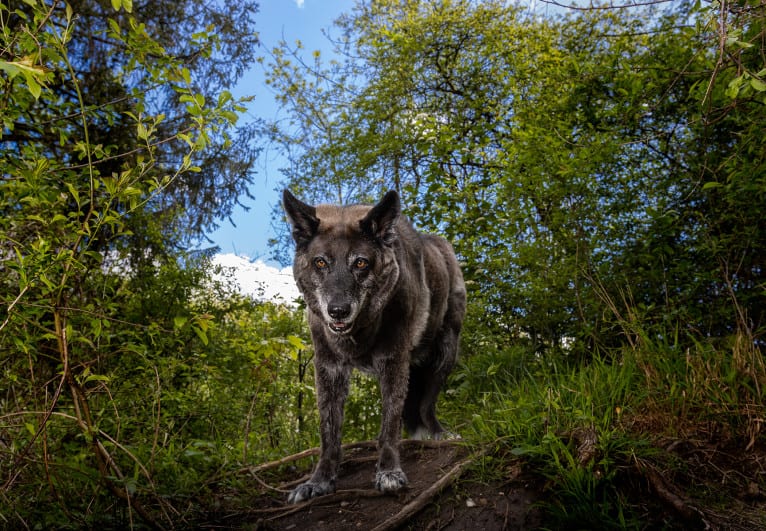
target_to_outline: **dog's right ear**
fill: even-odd
[[[316,208],[299,200],[291,193],[286,188],[283,192],[283,206],[288,220],[292,227],[292,235],[298,247],[302,247],[308,244],[316,234],[319,226],[319,220],[316,216]]]

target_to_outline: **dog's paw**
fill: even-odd
[[[408,483],[407,477],[401,469],[394,469],[396,470],[378,471],[376,474],[375,483],[376,489],[383,493],[393,493],[398,491],[405,487]]]
[[[328,494],[334,493],[336,489],[334,481],[314,482],[309,481],[300,485],[290,492],[287,500],[289,504],[296,504],[314,497],[322,496]]]

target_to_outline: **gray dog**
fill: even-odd
[[[382,422],[378,441],[379,453],[375,485],[383,493],[397,492],[408,483],[400,465],[399,446],[403,422],[410,437],[439,439],[447,434],[435,416],[435,406],[439,392],[456,361],[459,337],[466,306],[465,286],[452,246],[443,238],[417,232],[400,212],[400,201],[396,192],[388,192],[377,205],[334,206],[330,205],[307,206],[285,189],[283,203],[296,245],[294,277],[308,307],[308,316],[315,352],[315,376],[321,431],[321,456],[312,477],[289,494],[288,502],[293,503],[334,492],[341,455],[341,431],[351,369],[355,368],[378,377],[382,396]]]

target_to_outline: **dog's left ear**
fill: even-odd
[[[401,209],[399,197],[396,191],[391,190],[379,201],[360,222],[360,227],[362,232],[385,245],[391,245],[396,239],[396,235],[395,226],[400,214]]]
[[[289,222],[292,227],[292,236],[299,248],[308,244],[316,234],[319,226],[319,220],[316,216],[316,208],[302,202],[285,189],[283,192],[283,206]]]

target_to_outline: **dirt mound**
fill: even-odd
[[[298,471],[292,464],[300,459],[317,454],[315,449],[271,463],[248,469],[250,476],[263,487],[263,494],[253,501],[253,509],[246,514],[239,513],[235,521],[217,522],[217,527],[248,528],[267,530],[383,530],[394,529],[406,524],[409,529],[436,530],[495,530],[532,529],[540,526],[540,513],[533,503],[538,500],[540,488],[531,477],[525,477],[520,467],[509,467],[507,476],[490,485],[473,479],[472,466],[480,461],[481,456],[471,452],[459,442],[437,442],[403,441],[401,450],[402,466],[410,481],[408,488],[396,496],[382,495],[373,488],[377,452],[372,441],[345,446],[336,493],[295,505],[286,505],[287,494],[292,487],[307,479],[310,472],[310,463]],[[269,483],[275,481],[281,481],[277,487]]]
[[[336,493],[293,505],[286,504],[288,492],[308,478],[320,451],[315,448],[276,461],[246,468],[207,489],[204,507],[197,517],[183,520],[190,529],[213,529],[366,531],[373,530],[522,530],[545,528],[596,528],[604,515],[613,523],[625,517],[631,526],[647,529],[721,529],[744,530],[765,529],[766,516],[766,490],[762,486],[766,450],[757,447],[744,452],[741,444],[728,447],[698,437],[687,439],[656,439],[653,458],[638,458],[623,462],[612,479],[596,486],[620,498],[613,503],[597,495],[572,498],[552,480],[509,454],[493,455],[489,449],[477,450],[460,441],[401,441],[402,466],[410,481],[408,488],[397,495],[382,495],[372,487],[378,453],[373,441],[345,445]],[[596,481],[602,472],[599,464],[581,465]],[[583,449],[579,435],[575,442]],[[583,457],[595,459],[588,451]]]

